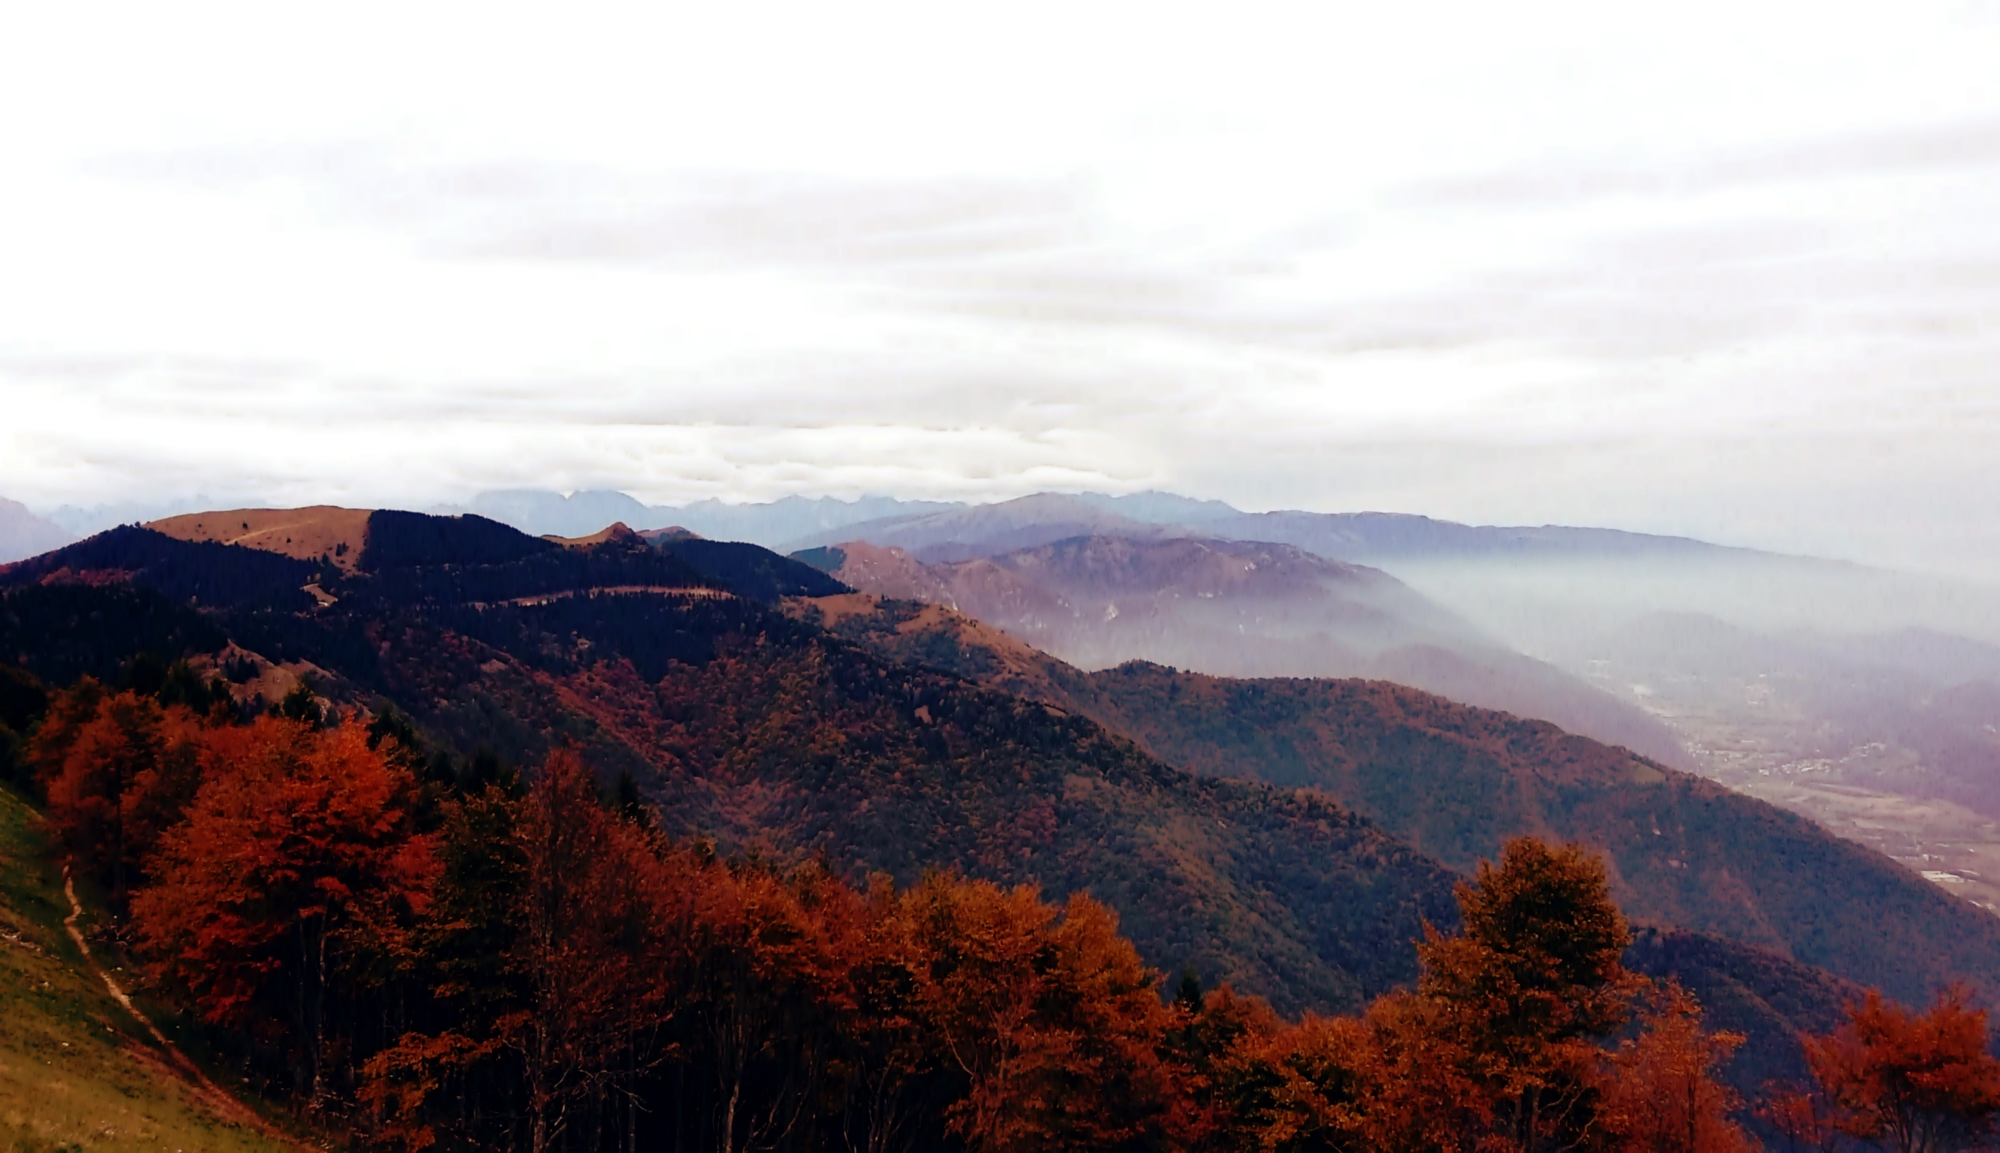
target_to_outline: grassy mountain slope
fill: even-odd
[[[23,1153],[128,1150],[240,1153],[288,1148],[252,1129],[217,1118],[208,1103],[170,1070],[154,1046],[92,976],[61,925],[68,911],[57,869],[47,861],[40,818],[13,793],[0,788],[0,1146]]]

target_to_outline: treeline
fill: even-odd
[[[882,878],[856,888],[819,863],[786,868],[664,838],[628,778],[605,790],[573,752],[556,752],[531,777],[425,753],[407,720],[321,715],[307,697],[249,721],[176,679],[116,692],[88,679],[50,695],[18,677],[7,682],[20,760],[75,868],[103,887],[122,943],[146,963],[151,994],[195,1015],[216,1053],[307,1116],[360,1142],[401,1149],[737,1150],[1728,1151],[1752,1148],[1746,1117],[1804,1148],[1967,1149],[1991,1138],[2000,1103],[2000,1065],[1988,1053],[1987,1016],[1955,991],[1919,1015],[1870,996],[1835,1033],[1806,1040],[1813,1077],[1746,1106],[1714,1077],[1741,1038],[1705,1030],[1692,997],[1627,973],[1619,959],[1631,937],[1598,861],[1583,850],[1518,839],[1458,891],[1464,932],[1420,941],[1421,978],[1355,1016],[1282,1020],[1260,1002],[1184,975],[1167,991],[1099,903],[939,875],[900,890]]]

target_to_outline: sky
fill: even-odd
[[[37,508],[209,497],[220,503],[426,506],[494,488],[619,488],[652,503],[810,495],[1001,499],[1039,490],[1176,491],[1256,509],[1395,510],[1481,523],[1570,523],[1656,531],[2000,581],[2000,0],[1754,4],[870,5],[23,5],[10,12],[0,54],[0,494]]]

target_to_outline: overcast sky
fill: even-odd
[[[1392,509],[1480,522],[1612,525],[2000,578],[2000,2],[1752,5],[1597,4],[993,5],[380,6],[16,5],[0,42],[0,493],[39,508],[206,493],[228,501],[420,505],[497,487],[620,488],[652,502],[815,494],[998,499],[1041,489],[1169,489],[1257,508]]]

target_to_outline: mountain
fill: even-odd
[[[1059,494],[1044,493],[993,504],[949,509],[924,515],[903,515],[845,526],[791,542],[794,551],[857,541],[902,549],[926,561],[953,562],[1031,548],[1074,537],[1101,536],[1140,540],[1154,540],[1189,535],[1185,528],[1140,521],[1107,507],[1104,502]]]
[[[1382,513],[1316,513],[1287,510],[1262,513],[1241,513],[1208,521],[1204,527],[1215,535],[1289,543],[1329,557],[1371,561],[1404,558],[1523,556],[1651,557],[1750,552],[1683,538],[1596,528],[1557,526],[1473,526],[1419,515]]]
[[[790,597],[815,597],[851,592],[848,587],[819,569],[752,544],[732,541],[713,541],[676,530],[653,530],[637,535],[659,551],[678,560],[739,595],[767,603]]]
[[[1199,773],[1324,792],[1455,870],[1492,858],[1506,837],[1524,834],[1578,841],[1607,854],[1616,898],[1634,919],[1717,935],[1922,1003],[1941,984],[1960,977],[2000,996],[2000,918],[1939,890],[1906,867],[1777,807],[1543,723],[1464,705],[1381,680],[1219,679],[1137,662],[1093,673],[1077,670],[939,606],[842,596],[793,610],[821,620],[834,634],[892,657],[948,670],[1091,717],[1165,761]]]
[[[266,525],[238,513],[202,515],[259,548],[127,527],[0,571],[0,655],[59,685],[85,674],[114,679],[139,652],[219,671],[254,665],[240,698],[303,678],[334,703],[406,712],[433,748],[531,765],[560,743],[574,744],[605,778],[629,770],[654,800],[669,833],[784,862],[819,856],[852,878],[879,869],[907,882],[934,868],[1104,898],[1152,965],[1231,981],[1288,1011],[1341,1009],[1414,976],[1411,942],[1426,921],[1449,929],[1456,871],[1512,831],[1576,836],[1609,850],[1620,897],[1637,916],[1664,922],[1634,943],[1633,964],[1677,977],[1714,1005],[1715,1024],[1756,1029],[1754,1073],[1797,1065],[1793,1028],[1821,1020],[1848,987],[1806,964],[1812,959],[1918,1000],[1938,978],[1966,977],[1991,990],[2000,964],[1993,919],[1786,815],[1581,737],[1380,682],[1222,680],[1136,665],[1087,675],[946,607],[844,594],[786,601],[782,611],[626,530],[571,544],[529,537],[482,518],[367,512],[346,568],[301,526],[354,518],[342,509]],[[735,566],[751,584],[792,571],[769,555]],[[1666,925],[1725,930],[1766,948]]]
[[[578,491],[568,495],[544,490],[505,490],[480,493],[464,506],[438,505],[427,511],[439,515],[475,514],[504,523],[531,535],[587,536],[613,523],[624,523],[642,531],[680,526],[707,538],[774,546],[851,524],[929,513],[962,506],[953,503],[864,496],[852,501],[791,496],[773,502],[733,504],[711,499],[680,506],[651,506],[619,491]]]
[[[1280,511],[1248,514],[1220,501],[1200,500],[1162,492],[1125,495],[1044,493],[988,504],[954,506],[927,513],[905,508],[877,519],[849,522],[847,538],[903,548],[927,559],[965,559],[1087,534],[1152,536],[1176,532],[1217,539],[1289,544],[1328,558],[1373,564],[1394,559],[1674,557],[1725,555],[1773,556],[1689,539],[1596,528],[1557,526],[1473,526],[1413,514]],[[794,549],[837,543],[837,538],[824,533],[790,542]]]
[[[69,543],[76,538],[58,524],[34,515],[23,504],[0,498],[0,563],[22,559]]]
[[[65,504],[48,513],[46,518],[64,528],[74,540],[121,525],[147,522],[216,507],[218,502],[206,496],[197,495],[192,497],[163,500],[123,501],[86,506]]]
[[[465,758],[485,748],[516,764],[533,764],[562,742],[573,742],[605,776],[629,770],[656,801],[669,832],[790,861],[820,854],[850,876],[884,870],[907,882],[936,867],[1003,881],[1038,881],[1051,895],[1086,889],[1118,909],[1124,930],[1154,964],[1232,980],[1288,1009],[1348,1007],[1414,975],[1411,945],[1425,922],[1452,923],[1451,872],[1319,794],[1184,774],[1085,717],[874,655],[768,608],[630,533],[575,547],[527,536],[483,518],[370,512],[352,569],[279,551],[287,532],[255,534],[255,548],[125,527],[0,572],[0,655],[59,685],[86,674],[112,679],[140,651],[223,671],[245,662],[309,680],[315,692],[342,706],[394,707],[417,720],[428,740]],[[247,518],[231,512],[204,518],[239,528]]]
[[[1748,1102],[1768,1099],[1771,1084],[1795,1086],[1809,1083],[1809,1069],[1799,1037],[1802,1032],[1829,1034],[1847,1022],[1846,1008],[1865,997],[1865,987],[1813,967],[1721,937],[1682,930],[1640,926],[1623,960],[1629,969],[1656,979],[1671,977],[1696,996],[1703,1009],[1703,1027],[1742,1034],[1746,1041],[1721,1071],[1723,1078]]]
[[[1150,523],[1199,527],[1227,518],[1242,515],[1239,510],[1221,500],[1204,500],[1156,490],[1116,496],[1090,492],[1075,494],[1078,499],[1138,521]]]
[[[323,558],[345,571],[354,571],[364,548],[371,511],[328,506],[287,509],[238,509],[183,514],[149,522],[147,528],[182,541],[236,545],[299,559]]]
[[[941,604],[978,618],[1076,666],[1093,670],[1137,658],[1223,676],[1363,676],[1396,680],[1471,703],[1550,720],[1571,730],[1628,747],[1668,764],[1683,765],[1686,757],[1672,732],[1642,711],[1548,665],[1509,651],[1454,615],[1377,569],[1332,561],[1290,546],[1178,537],[1157,539],[1087,536],[956,563],[923,564],[906,552],[855,542],[800,557],[831,565],[837,579],[864,592]]]
[[[864,496],[848,502],[830,497],[810,498],[791,496],[773,502],[733,504],[711,499],[697,502],[673,510],[673,522],[712,539],[747,541],[777,550],[793,540],[855,524],[902,516],[924,515],[959,507],[955,502],[905,501],[887,497]]]
[[[579,491],[568,495],[540,490],[503,490],[480,493],[464,506],[441,506],[427,511],[449,515],[473,514],[506,524],[527,534],[584,537],[615,523],[623,523],[644,529],[662,527],[672,522],[658,518],[664,510],[656,510],[620,491]]]

